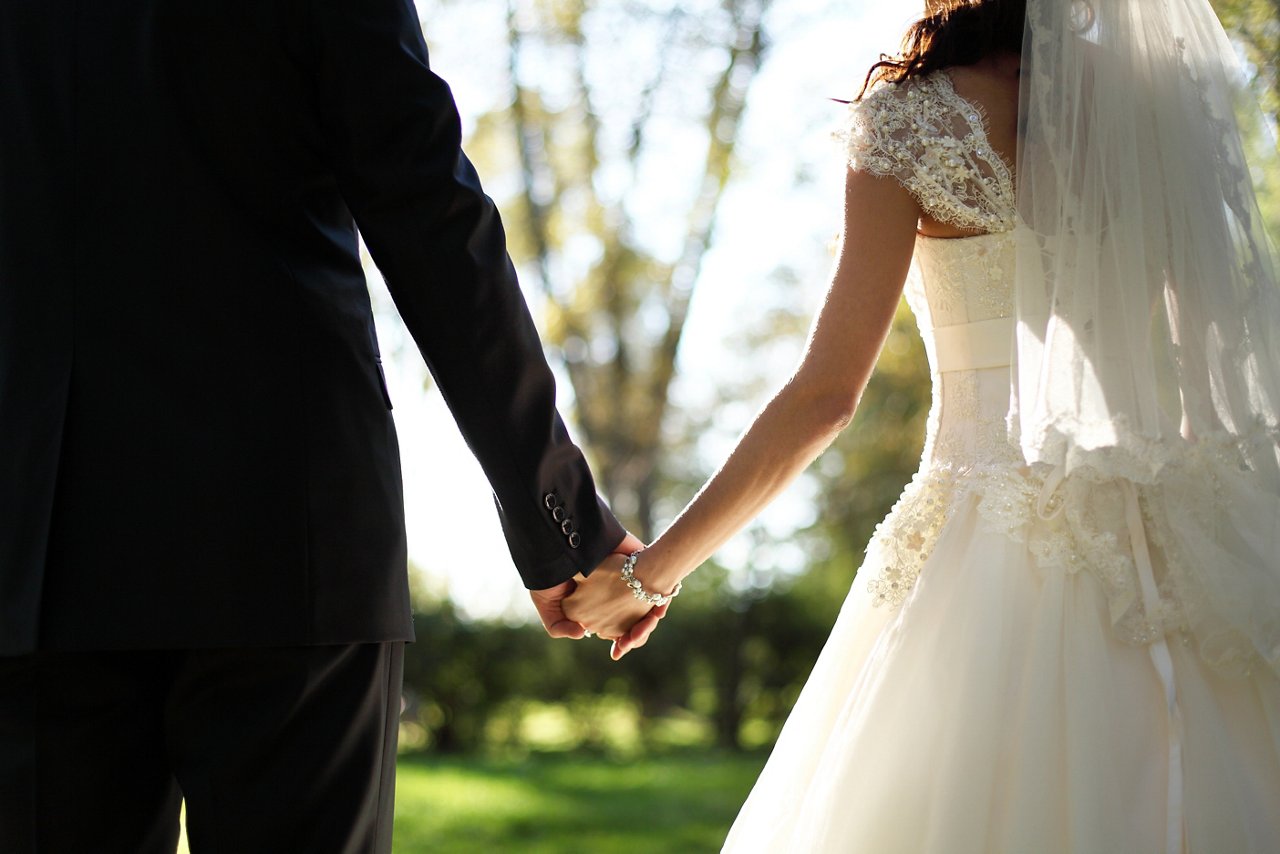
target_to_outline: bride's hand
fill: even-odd
[[[630,587],[622,579],[621,570],[625,557],[615,554],[607,559],[588,576],[575,577],[576,590],[563,601],[565,617],[614,642],[611,655],[614,660],[618,660],[629,651],[644,645],[658,622],[665,614],[668,606],[655,608],[635,598]]]

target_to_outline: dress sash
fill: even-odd
[[[942,373],[954,371],[964,371],[1009,366],[1012,362],[1014,343],[1014,317],[999,317],[974,322],[938,327],[932,330],[938,371]]]

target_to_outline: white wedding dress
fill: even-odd
[[[988,234],[953,240],[919,238],[906,295],[926,344],[932,373],[933,403],[921,468],[874,537],[841,614],[766,766],[724,844],[727,852],[857,852],[861,854],[987,854],[991,852],[1115,854],[1280,852],[1280,680],[1265,666],[1220,673],[1180,633],[1186,603],[1167,579],[1163,523],[1146,511],[1145,488],[1124,481],[1092,482],[1027,468],[1006,435],[1013,339],[1014,190],[1011,170],[988,145],[981,112],[957,95],[944,71],[906,84],[882,87],[853,107],[848,139],[852,167],[901,180],[934,218]]]

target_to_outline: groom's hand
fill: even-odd
[[[643,541],[630,532],[625,532],[625,536],[621,543],[614,549],[613,554],[627,556],[636,551],[644,549],[645,545]]]
[[[562,602],[576,589],[576,582],[571,579],[551,588],[529,591],[534,606],[548,634],[554,638],[565,638],[578,639],[584,636],[585,631],[582,625],[566,617]]]

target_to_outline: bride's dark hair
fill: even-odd
[[[972,65],[989,56],[1001,53],[1021,54],[1025,16],[1026,0],[948,0],[941,9],[925,16],[910,27],[903,39],[899,56],[884,55],[868,72],[858,99],[876,82],[898,83],[914,77],[921,77],[943,67]]]

